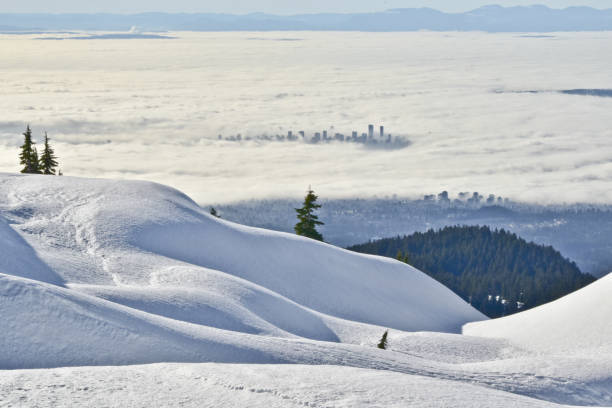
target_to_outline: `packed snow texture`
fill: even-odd
[[[174,391],[156,401],[160,406],[170,399],[190,405],[260,405],[281,406],[283,398],[315,405],[364,406],[374,397],[393,404],[433,405],[439,397],[442,405],[549,406],[553,403],[596,405],[612,404],[612,366],[605,318],[610,303],[605,280],[576,293],[573,304],[586,308],[599,303],[601,311],[584,341],[577,335],[544,347],[545,340],[531,344],[513,332],[524,329],[525,335],[563,339],[565,331],[538,323],[542,308],[532,310],[530,324],[513,323],[508,330],[494,322],[466,326],[479,337],[460,335],[462,325],[486,318],[442,285],[413,268],[393,260],[358,254],[294,235],[246,227],[212,217],[183,194],[171,188],[147,182],[0,174],[0,331],[0,369],[49,368],[54,370],[0,371],[0,401],[30,405],[86,405],[88,399],[114,404],[136,398],[134,406],[147,406],[155,392],[147,391],[160,381]],[[561,307],[563,330],[586,330],[579,314]],[[390,329],[389,351],[374,347],[386,329]],[[137,367],[61,368],[83,366],[113,366],[148,363],[177,363]],[[580,300],[583,292],[593,300]],[[385,389],[394,394],[382,396]]]
[[[240,365],[208,364],[157,364],[146,366],[66,368],[50,370],[24,370],[0,372],[0,405],[13,406],[38,406],[71,407],[75,406],[160,407],[180,406],[188,408],[213,407],[251,407],[274,408],[297,407],[388,407],[453,408],[459,407],[484,408],[552,408],[560,405],[466,383],[421,376],[408,376],[398,373],[346,367],[286,365]]]

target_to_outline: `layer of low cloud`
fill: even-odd
[[[3,79],[0,84],[0,171],[17,171],[16,152],[25,123],[30,123],[39,139],[45,129],[54,140],[66,175],[146,179],[175,186],[201,202],[215,203],[262,197],[299,197],[310,184],[325,197],[414,196],[441,191],[477,191],[537,202],[612,202],[612,98],[564,94],[550,91],[572,89],[612,89],[612,56],[606,52],[612,33],[558,34],[540,39],[508,34],[455,33],[303,33],[287,35],[302,41],[252,41],[258,39],[279,39],[279,34],[222,33],[181,34],[174,40],[35,41],[35,36],[0,36],[0,48],[10,50],[0,62]],[[259,135],[303,131],[310,133],[334,126],[333,132],[365,131],[368,124],[384,124],[388,132],[409,138],[413,144],[401,150],[380,151],[347,144],[311,145],[296,143],[218,142],[217,134]]]

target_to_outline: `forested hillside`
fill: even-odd
[[[565,258],[552,247],[529,243],[515,234],[502,230],[492,230],[487,227],[465,226],[454,226],[422,233],[418,232],[408,236],[383,239],[350,247],[354,251],[397,258],[423,271],[448,287],[489,317],[497,317],[528,309],[554,300],[583,287],[596,280],[593,276],[581,273],[576,264]]]

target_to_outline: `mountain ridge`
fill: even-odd
[[[612,29],[612,9],[599,9],[583,6],[578,6],[556,9],[541,5],[504,7],[499,5],[491,5],[460,13],[448,13],[426,7],[420,8],[397,8],[379,12],[359,13],[328,13],[281,15],[257,12],[245,14],[209,13],[174,13],[152,12],[129,14],[98,13],[94,14],[72,13],[50,14],[20,13],[0,14],[0,27],[10,27],[7,31],[40,30],[44,31],[61,30],[130,30],[133,26],[146,31],[352,31],[383,32],[428,30],[433,31],[537,32],[574,31],[600,31]]]

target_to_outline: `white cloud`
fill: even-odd
[[[102,177],[142,178],[176,186],[201,202],[218,202],[264,196],[299,196],[310,183],[324,196],[417,195],[445,190],[478,191],[540,202],[612,201],[612,114],[612,98],[604,98],[546,93],[494,93],[498,90],[552,90],[582,88],[612,88],[612,56],[606,52],[612,33],[555,34],[552,38],[524,38],[511,34],[451,33],[292,33],[286,35],[303,41],[251,41],[250,37],[278,39],[279,33],[181,33],[177,40],[38,41],[26,36],[0,36],[2,80],[0,84],[0,171],[17,171],[15,148],[20,144],[19,132],[29,122],[39,137],[44,128],[54,140],[66,174]],[[381,151],[337,144],[318,146],[285,143],[243,144],[216,142],[217,135],[317,131],[332,125],[341,132],[365,131],[368,123],[384,124],[388,132],[407,136],[414,144],[402,150]]]

